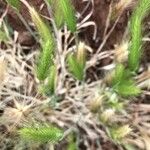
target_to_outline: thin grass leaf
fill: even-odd
[[[45,0],[47,1],[50,6],[54,0]]]
[[[8,38],[6,33],[0,29],[0,42],[3,41],[7,41]]]
[[[114,76],[112,81],[112,85],[114,90],[115,91],[120,95],[124,97],[132,96],[136,96],[140,94],[141,92],[141,90],[137,87],[132,79],[132,77],[130,71],[126,69],[125,68],[122,64],[118,64],[116,67]]]
[[[131,74],[129,70],[126,69],[124,65],[120,64],[116,64],[118,65],[116,66],[114,76],[112,81],[112,85],[114,86],[121,83],[121,82],[125,82],[123,81],[127,80],[131,78]]]
[[[69,69],[73,76],[79,80],[82,81],[84,77],[84,68],[81,68],[80,63],[81,62],[78,62],[75,56],[76,55],[70,54],[67,59]]]
[[[17,10],[19,10],[21,5],[21,4],[20,0],[6,0],[8,4]]]
[[[51,64],[52,66],[53,64],[53,58],[55,46],[55,44],[53,40],[52,41],[48,40],[47,42],[42,44],[42,46],[43,48],[39,58],[36,70],[37,76],[39,80],[43,80],[48,76]]]
[[[70,0],[59,0],[60,10],[62,10],[62,13],[64,17],[65,21],[66,24],[69,30],[74,33],[75,32],[76,32],[77,27],[76,29],[77,22],[76,21],[75,12],[72,4]]]
[[[129,54],[129,58],[128,62],[130,70],[134,72],[139,68],[141,54],[142,42],[142,22],[143,18],[147,15],[150,10],[150,1],[148,0],[141,0],[139,3],[138,7],[137,7],[133,13],[132,17],[131,18],[131,22],[129,27],[131,35],[131,45],[129,50],[130,50]]]
[[[20,136],[26,140],[31,141],[39,142],[43,143],[47,142],[54,143],[58,142],[62,137],[63,135],[63,131],[60,129],[53,126],[48,126],[44,125],[42,126],[37,127],[39,128],[35,127],[26,127],[19,130],[19,132]]]
[[[79,80],[82,81],[84,77],[86,63],[86,59],[85,44],[81,42],[80,42],[77,48],[77,52],[75,54],[71,54],[69,55],[67,60],[68,62],[69,69],[70,71],[74,76],[75,77]]]
[[[78,148],[77,147],[75,135],[71,134],[68,138],[69,143],[67,149],[68,150],[77,150]]]
[[[125,81],[120,84],[119,85],[115,87],[115,91],[120,95],[124,97],[133,96],[138,96],[141,92],[141,90],[135,85],[133,81],[129,80],[131,81]]]

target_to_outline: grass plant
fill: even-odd
[[[24,126],[21,120],[19,124],[14,123],[12,129],[16,129],[20,128],[18,133],[25,140],[46,145],[48,143],[56,145],[62,140],[67,139],[68,150],[77,150],[81,141],[80,131],[83,133],[83,138],[86,134],[85,143],[82,144],[87,145],[89,139],[92,144],[95,140],[97,145],[100,145],[99,136],[102,135],[106,140],[106,135],[111,139],[108,141],[112,141],[122,147],[128,147],[126,143],[127,138],[131,136],[133,130],[130,126],[128,113],[125,107],[132,107],[128,104],[143,92],[137,84],[137,74],[140,68],[140,63],[142,54],[143,44],[142,22],[143,20],[150,10],[150,4],[149,0],[144,0],[140,1],[131,16],[128,27],[129,31],[130,39],[123,39],[122,42],[115,52],[114,67],[103,79],[99,79],[96,70],[91,78],[89,76],[89,72],[93,72],[92,67],[97,68],[98,61],[93,60],[91,64],[93,54],[85,42],[80,41],[78,36],[79,28],[77,15],[73,6],[71,0],[44,0],[51,17],[48,21],[32,6],[25,0],[7,0],[7,3],[13,7],[19,14],[19,10],[22,3],[27,7],[35,27],[36,36],[40,45],[40,53],[27,56],[27,58],[22,58],[21,52],[19,53],[19,46],[16,45],[12,48],[16,50],[13,54],[9,51],[4,54],[7,56],[8,64],[10,67],[10,71],[7,79],[9,84],[3,81],[4,86],[1,87],[0,91],[4,98],[10,93],[10,97],[6,98],[6,104],[5,105],[0,101],[2,109],[8,110],[7,103],[13,98],[19,97],[20,99],[24,99],[26,105],[20,105],[28,109],[29,113],[23,113],[27,110],[20,107],[18,109],[10,108],[11,114],[16,112],[28,122],[33,121],[35,117],[41,123],[36,123],[31,126]],[[97,53],[97,57],[100,57],[100,60],[111,55],[109,51]],[[6,40],[5,34],[0,29],[0,42]],[[127,6],[123,0],[118,9],[118,11],[122,11],[123,5]],[[59,126],[47,125],[46,122],[51,122]],[[25,91],[17,93],[17,87]],[[50,106],[49,103],[53,101],[53,98],[55,104]],[[4,74],[0,73],[2,80],[4,80]],[[13,82],[14,79],[18,80],[18,84]],[[27,67],[30,71],[29,73],[25,71]],[[18,98],[15,104],[19,105]],[[13,63],[16,64],[15,68],[12,67]],[[19,75],[20,75],[17,79],[13,76]],[[8,121],[8,126],[13,123]],[[26,63],[28,60],[31,66]],[[11,47],[8,43],[8,49]],[[24,67],[23,71],[19,69]],[[15,42],[10,38],[12,43]],[[112,16],[114,20],[116,16]],[[96,81],[92,80],[96,77]],[[36,86],[40,86],[39,90]],[[127,2],[131,4],[130,0]],[[0,51],[1,54],[5,53]],[[14,107],[13,103],[11,107]]]

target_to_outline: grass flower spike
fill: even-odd
[[[149,10],[150,10],[150,1],[148,0],[142,0],[138,2],[140,3],[139,4],[138,6],[133,13],[129,27],[131,35],[131,41],[129,49],[129,59],[128,61],[130,70],[134,72],[138,70],[140,62],[140,59],[142,52],[141,53],[142,47],[142,24],[143,18],[147,15]]]
[[[46,41],[48,42],[43,43],[42,46],[42,52],[40,54],[38,61],[36,70],[37,76],[39,80],[43,80],[47,78],[49,73],[50,68],[53,64],[53,60],[54,54],[55,43],[53,41],[49,40]]]
[[[43,42],[46,42],[48,40],[53,41],[53,39],[54,41],[53,36],[49,27],[48,26],[40,16],[36,10],[29,5],[28,8],[32,19],[37,29],[39,34],[40,34],[40,38],[41,37]]]
[[[55,127],[51,125],[52,126],[44,125],[40,125],[42,126],[34,127],[35,126],[31,127],[26,127],[19,130],[19,133],[22,138],[33,141],[38,142],[44,143],[45,142],[49,142],[53,144],[53,143],[57,142],[61,139],[63,135],[63,131],[58,128]]]
[[[129,126],[130,125],[123,125],[125,126],[120,126],[122,127],[112,129],[111,134],[112,137],[115,141],[120,142],[121,142],[121,140],[130,134],[132,130]]]
[[[62,10],[62,14],[64,17],[65,22],[69,30],[74,33],[75,32],[76,32],[77,27],[76,29],[77,22],[76,21],[75,12],[71,2],[71,0],[59,0],[59,2],[58,2],[60,6],[58,7]]]
[[[74,77],[81,81],[84,79],[85,68],[86,62],[86,58],[85,47],[84,43],[82,43],[80,42],[76,53],[74,54],[69,54],[68,59],[67,57],[68,66],[70,71]]]

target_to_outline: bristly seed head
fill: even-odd
[[[7,68],[7,64],[4,60],[0,60],[0,84],[4,81],[5,77],[5,75]]]
[[[98,112],[99,109],[100,111],[101,104],[102,106],[104,96],[103,95],[98,97],[97,97],[90,101],[89,107],[92,113],[93,112],[94,113]]]
[[[86,55],[85,50],[85,43],[81,42],[80,41],[78,46],[77,53],[77,60],[80,64],[84,66],[85,64],[85,59]]]
[[[120,0],[119,2],[114,5],[112,12],[112,18],[113,20],[119,16],[124,10],[132,4],[133,0]]]
[[[132,130],[129,125],[124,125],[116,129],[113,129],[112,131],[112,135],[113,139],[118,141],[121,142],[119,141],[125,138],[125,137],[129,135],[132,131]]]
[[[128,51],[129,43],[127,42],[122,42],[122,44],[116,46],[115,51],[115,61],[118,63],[123,63],[127,62],[128,58]]]
[[[115,114],[115,110],[113,109],[107,109],[103,112],[102,113],[100,116],[100,120],[104,123],[106,123],[112,119],[112,118]]]

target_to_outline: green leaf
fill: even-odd
[[[115,69],[115,73],[112,81],[112,85],[114,86],[122,82],[124,82],[124,81],[129,79],[130,77],[131,79],[131,74],[129,70],[126,69],[124,65],[120,64],[117,64],[116,68]]]
[[[55,43],[53,39],[52,38],[52,42],[51,40],[47,40],[47,42],[42,44],[42,46],[43,48],[39,58],[36,71],[38,79],[40,80],[44,80],[48,75],[49,74],[50,66],[53,65],[53,56],[55,47]]]
[[[129,81],[125,81],[123,82],[117,86],[115,87],[115,91],[122,96],[126,97],[131,96],[138,96],[141,92],[141,91],[133,82]]]
[[[70,136],[69,134],[68,140],[69,144],[68,145],[67,150],[77,150],[78,148],[77,147],[75,135],[71,134]]]
[[[7,36],[5,32],[0,29],[0,43],[2,41],[6,41],[7,40]]]
[[[64,17],[65,21],[66,24],[70,31],[74,33],[76,30],[77,20],[76,22],[75,12],[72,4],[70,0],[59,0],[60,10],[62,10],[62,13]],[[58,17],[60,17],[59,15]]]
[[[59,141],[62,137],[63,136],[63,132],[62,130],[51,125],[50,126],[44,125],[43,126],[35,127],[26,127],[19,130],[19,133],[21,137],[27,140],[32,141],[44,143],[46,142],[55,143]]]
[[[45,0],[47,1],[50,6],[54,0]]]
[[[83,69],[80,65],[80,62],[78,62],[75,56],[76,55],[70,54],[67,59],[69,69],[73,76],[79,80],[82,81],[84,77],[84,67]]]
[[[132,79],[131,72],[127,69],[125,69],[125,68],[122,64],[118,64],[115,69],[115,72],[112,82],[113,89],[120,95],[125,97],[130,96],[136,96],[140,94],[141,92],[141,90],[137,87]]]
[[[20,0],[6,0],[9,5],[10,5],[17,10],[21,9],[20,8],[21,3]]]

